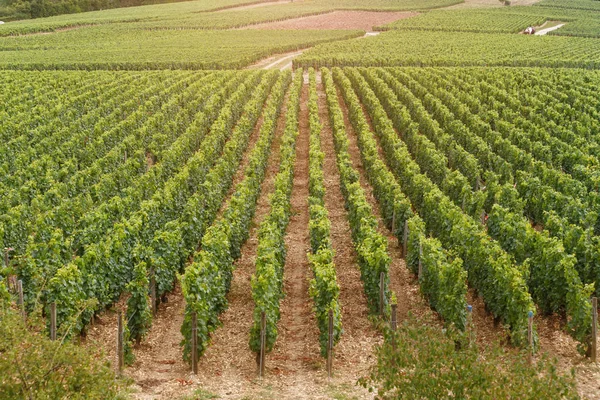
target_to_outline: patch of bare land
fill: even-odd
[[[245,68],[248,69],[275,69],[284,70],[291,69],[293,59],[301,55],[304,51],[291,51],[293,52],[284,53],[268,57],[257,62]]]
[[[360,11],[334,11],[328,13],[303,17],[268,23],[257,24],[246,27],[246,29],[298,30],[316,29],[321,30],[347,30],[356,29],[370,31],[376,26],[384,25],[398,20],[412,17],[418,15],[418,13],[412,12],[382,12]]]
[[[269,1],[258,2],[239,6],[224,7],[217,10],[208,10],[210,11],[221,12],[234,10],[234,11],[250,9],[258,8],[268,6],[285,4],[293,2],[293,0],[273,0]],[[297,3],[302,0],[296,0]]]

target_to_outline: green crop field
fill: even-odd
[[[596,358],[598,296],[600,292],[600,3],[596,0],[546,0],[503,5],[495,0],[300,0],[263,3],[246,0],[199,0],[76,13],[71,7],[52,17],[6,21],[0,28],[0,251],[0,398],[110,398],[118,399],[295,398],[371,399],[374,391],[383,398],[595,398],[600,381]],[[529,25],[544,35],[523,35]],[[27,4],[1,3],[13,11]]]

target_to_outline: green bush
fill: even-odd
[[[25,326],[20,314],[9,308],[0,308],[0,399],[110,399],[125,398],[120,394],[125,388],[124,382],[117,380],[109,364],[101,361],[104,357],[98,354],[98,350],[90,346],[84,348],[73,343],[49,340],[44,330],[44,322],[33,317],[28,318],[28,326]]]
[[[360,384],[372,391],[376,391],[380,398],[424,399],[454,398],[463,399],[572,399],[578,398],[575,386],[574,371],[564,375],[558,372],[556,360],[550,360],[545,356],[535,361],[534,366],[528,366],[526,354],[505,351],[496,344],[480,352],[476,346],[456,346],[467,338],[464,334],[449,330],[447,335],[437,328],[410,317],[394,334],[395,350],[391,344],[392,333],[388,330],[385,342],[377,348],[377,364],[372,367],[369,376],[360,379]]]

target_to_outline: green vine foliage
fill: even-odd
[[[286,125],[281,139],[280,152],[281,163],[275,179],[274,190],[270,198],[270,211],[261,224],[258,235],[259,241],[256,260],[256,271],[251,280],[252,294],[255,305],[249,343],[250,349],[256,353],[260,352],[260,337],[262,312],[266,314],[266,352],[272,351],[278,335],[277,323],[280,317],[280,301],[283,297],[283,273],[286,255],[285,240],[285,234],[291,214],[291,206],[290,201],[294,175],[294,166],[296,158],[296,140],[299,134],[298,127],[299,102],[303,79],[302,74],[296,74],[291,86],[286,117]]]
[[[511,212],[499,205],[494,205],[489,215],[488,224],[488,233],[501,244],[505,250],[513,254],[517,262],[527,266],[529,270],[529,280],[528,285],[534,298],[544,313],[565,312],[569,320],[568,325],[570,334],[579,342],[579,349],[583,352],[587,351],[591,336],[591,305],[589,300],[594,290],[594,284],[587,285],[583,284],[575,267],[577,261],[575,257],[566,253],[560,240],[551,237],[545,232],[541,233],[532,228],[525,217]]]
[[[425,234],[425,224],[418,216],[414,216],[408,222],[409,233],[407,251],[407,265],[414,274],[418,274],[419,266],[419,261],[421,262],[422,276],[419,282],[421,291],[428,300],[430,304],[448,324],[452,324],[460,330],[465,330],[467,306],[466,298],[467,290],[467,273],[463,268],[461,258],[452,257],[442,246],[436,238],[427,238]]]
[[[314,278],[310,282],[309,293],[313,300],[320,333],[319,338],[320,347],[322,356],[326,358],[329,339],[329,312],[332,311],[333,323],[333,345],[337,344],[342,333],[341,314],[339,299],[340,288],[337,280],[335,266],[333,260],[334,254],[331,242],[330,231],[331,224],[325,204],[325,188],[323,168],[323,162],[325,155],[321,148],[321,142],[322,126],[320,122],[315,70],[309,68],[309,127],[310,131],[309,140],[309,233],[311,245],[311,252],[308,256]]]
[[[333,311],[333,345],[337,344],[341,336],[342,332],[341,310],[339,300],[339,295],[340,289],[336,279],[335,267],[333,261],[333,250],[329,248],[320,248],[315,254],[309,254],[309,262],[313,271],[314,277],[310,282],[309,293],[313,300],[320,333],[319,338],[321,353],[323,357],[327,357],[327,349],[329,338],[329,311]]]
[[[147,266],[145,262],[139,262],[134,269],[134,279],[127,284],[126,290],[130,295],[127,302],[126,320],[130,338],[139,344],[148,332],[152,322],[152,313],[150,305],[151,302],[148,295],[149,285]]]
[[[85,323],[91,316],[94,308],[97,302],[88,299],[83,289],[83,277],[81,273],[75,265],[71,263],[59,269],[49,282],[47,287],[46,304],[56,303],[57,307],[57,332],[58,336],[62,336],[71,337],[81,332],[85,328]],[[49,306],[47,306],[47,315],[49,315]]]
[[[444,192],[428,177],[421,173],[421,167],[412,157],[407,145],[400,138],[382,106],[367,83],[356,87],[371,118],[374,132],[379,140],[387,164],[415,208],[424,220],[428,233],[434,234],[446,248],[451,249],[463,260],[463,264],[468,273],[470,284],[477,289],[491,312],[502,319],[510,328],[512,341],[517,345],[526,345],[527,321],[528,312],[534,308],[522,271],[516,267],[508,255],[483,232],[482,228],[461,209],[464,191],[452,183],[444,183]],[[340,68],[335,68],[333,73],[343,93],[352,92],[352,83]],[[406,117],[401,123],[406,129],[402,131],[402,135],[414,133],[406,133],[411,129],[417,132],[418,128],[407,113],[400,113]],[[486,197],[482,192],[476,201],[465,203],[476,205],[480,209],[484,204]],[[383,76],[390,73],[383,70],[376,70]],[[452,179],[459,176],[451,173],[446,179]],[[471,190],[468,183],[463,188]],[[453,194],[452,200],[445,192]]]
[[[194,263],[187,268],[185,273],[180,279],[187,305],[184,323],[181,330],[183,335],[184,359],[190,362],[191,350],[191,330],[192,314],[196,313],[198,321],[198,354],[202,355],[209,342],[210,334],[219,324],[218,316],[227,306],[227,294],[229,290],[234,268],[234,262],[240,255],[240,249],[248,237],[249,228],[253,218],[273,139],[277,120],[286,89],[289,84],[291,76],[287,73],[270,73],[264,83],[256,89],[263,101],[271,93],[263,107],[263,102],[255,102],[235,128],[246,134],[234,136],[217,166],[207,177],[207,192],[216,193],[206,204],[205,211],[209,221],[214,219],[228,190],[228,186],[232,180],[247,146],[249,136],[262,110],[263,110],[263,123],[260,129],[259,138],[251,152],[244,179],[237,185],[234,193],[224,209],[222,216],[207,229],[201,241],[202,250],[194,256]]]
[[[389,267],[391,260],[389,256],[387,239],[377,231],[377,222],[372,209],[359,182],[359,173],[353,168],[348,149],[349,143],[342,114],[339,105],[336,91],[330,71],[323,68],[322,74],[327,96],[327,102],[330,113],[331,125],[333,129],[334,144],[338,169],[340,173],[340,187],[344,197],[354,244],[356,250],[364,288],[370,312],[374,314],[378,313],[380,308],[380,286],[381,274],[384,275],[384,299],[383,309],[388,311],[390,295],[389,284]]]
[[[4,308],[8,307],[11,298],[10,294],[8,290],[6,278],[1,276],[0,281],[0,309],[4,309]]]

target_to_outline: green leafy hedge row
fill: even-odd
[[[0,166],[8,174],[2,184],[13,191],[6,199],[2,199],[2,206],[20,202],[29,204],[34,197],[43,195],[54,183],[64,183],[66,177],[87,166],[98,157],[96,153],[101,153],[115,141],[110,134],[121,134],[121,140],[127,132],[111,129],[143,105],[157,112],[172,93],[184,87],[176,84],[182,81],[191,80],[193,76],[176,76],[161,83],[156,75],[140,76],[134,83],[129,80],[135,78],[132,73],[130,77],[113,77],[117,86],[102,81],[102,76],[98,76],[98,87],[82,88],[83,93],[76,95],[65,90],[71,96],[70,100],[59,97],[54,101],[42,98],[44,111],[33,109],[28,116],[18,106],[11,112],[11,117],[3,121],[4,128],[13,135],[0,147],[0,155],[14,155],[1,161]],[[21,192],[17,190],[19,185],[31,179],[39,184]],[[33,176],[43,162],[49,172],[48,176]],[[98,148],[93,148],[85,142],[87,137],[89,141],[98,141]],[[147,113],[141,113],[138,118],[144,120]],[[53,156],[45,161],[42,156],[46,154]],[[105,144],[100,138],[109,138]],[[126,89],[120,88],[119,84],[124,84]],[[107,90],[100,93],[101,88]]]
[[[558,295],[559,302],[552,307],[548,307],[547,302],[549,297],[559,294],[564,287],[564,281],[554,282],[557,286],[554,292],[549,291],[554,285],[543,284],[544,277],[548,274],[548,270],[544,269],[540,270],[534,266],[528,270],[529,275],[528,286],[537,304],[546,312],[557,311],[562,307],[567,305],[565,296]],[[585,317],[589,304],[584,298],[585,292],[580,280],[577,282],[572,282],[568,285],[576,298],[571,300],[568,309],[569,316],[574,319],[576,327],[571,332],[575,335],[578,340],[587,343],[588,338],[586,332],[589,328]],[[404,89],[406,101],[413,105],[418,104],[413,108],[422,110],[422,114],[427,117],[417,119],[421,121],[431,119],[418,100],[408,90]],[[506,243],[500,240],[500,243],[506,251],[516,257],[520,263],[518,255],[513,253],[512,248],[503,245]],[[389,90],[386,95],[385,90],[380,90],[380,97],[384,98],[394,96]],[[565,267],[568,272],[572,270],[574,266],[563,266],[554,268],[560,270],[563,276],[566,272],[562,272]],[[558,249],[556,242],[550,247],[562,252],[563,250],[561,245]],[[398,109],[395,107],[388,108],[388,112]],[[361,84],[361,80],[356,80],[354,84]],[[522,171],[517,171],[517,176],[521,175]],[[492,235],[493,238],[500,239],[497,235]],[[373,87],[373,83],[377,84],[377,81],[371,80]],[[578,273],[575,269],[575,277]],[[420,167],[424,164],[419,162]],[[478,161],[474,161],[476,166]],[[400,115],[396,112],[395,116]],[[518,183],[524,184],[518,180]],[[490,194],[494,192],[489,191]]]
[[[313,299],[320,333],[319,339],[322,356],[326,358],[329,335],[329,311],[333,310],[333,334],[334,345],[338,342],[342,331],[341,313],[339,301],[340,288],[337,281],[335,267],[333,259],[334,253],[332,246],[330,234],[330,222],[324,199],[325,193],[323,162],[325,155],[321,148],[321,140],[322,126],[320,120],[315,70],[309,69],[309,99],[308,103],[310,135],[309,140],[309,229],[311,245],[311,252],[309,260],[314,276],[310,283],[310,294]]]
[[[268,95],[278,76],[277,72],[271,71],[266,74],[264,79],[254,88],[254,94],[246,104],[240,118],[233,129],[230,140],[226,143],[220,156],[206,174],[204,181],[200,185],[196,193],[202,193],[205,200],[202,206],[196,209],[196,214],[204,223],[195,234],[203,236],[207,228],[211,226],[233,182],[234,176],[248,146],[249,138],[255,127]],[[175,209],[172,214],[160,215],[163,219],[162,227],[157,227],[151,236],[139,235],[136,246],[137,256],[148,263],[149,271],[156,279],[158,296],[172,289],[177,272],[183,269],[185,262],[197,249],[198,241],[187,248],[183,239],[182,227],[187,221],[181,218],[189,214],[182,213]],[[194,195],[193,193],[189,198],[181,203],[179,210],[185,211]],[[135,327],[130,325],[131,337],[137,339]],[[244,193],[243,186],[240,192]]]
[[[561,71],[560,75],[544,73],[515,71],[511,75],[495,70],[485,75],[477,74],[460,74],[436,77],[435,81],[439,81],[441,77],[450,78],[455,86],[469,90],[470,96],[479,100],[478,107],[480,117],[500,131],[506,137],[518,139],[514,143],[520,146],[550,167],[563,170],[582,183],[590,190],[588,196],[594,194],[600,179],[596,171],[600,154],[600,140],[594,133],[600,130],[600,116],[598,99],[590,91],[598,88],[591,79],[584,79],[571,71]],[[585,190],[569,181],[571,191],[565,194],[586,196]],[[520,133],[513,135],[511,128]],[[520,135],[526,131],[526,136]]]
[[[488,169],[484,174],[488,195],[485,208],[488,212],[496,201],[514,212],[524,213],[538,223],[542,224],[551,235],[562,240],[566,251],[578,257],[576,267],[581,278],[586,283],[597,282],[600,277],[600,239],[595,234],[598,229],[597,214],[588,208],[595,209],[597,194],[593,189],[587,194],[587,206],[578,200],[586,197],[585,186],[565,174],[546,167],[540,162],[519,166],[534,171],[534,174],[520,170],[491,151],[490,147],[484,139],[471,132],[450,110],[467,118],[469,111],[478,113],[482,118],[490,113],[485,110],[486,101],[477,99],[486,97],[495,92],[489,84],[483,85],[486,93],[480,93],[475,85],[470,86],[457,79],[456,74],[440,73],[434,74],[427,70],[418,74],[404,74],[403,84],[414,90],[425,103],[430,111],[454,137],[467,146],[470,152],[476,155],[482,167]],[[504,174],[506,167],[495,168],[501,164],[490,160],[491,153],[515,170],[516,182],[512,175]],[[503,104],[508,104],[510,108],[517,107],[515,98],[503,95]],[[581,179],[589,185],[594,185],[589,170]],[[473,116],[468,120],[479,125],[479,116]],[[398,82],[387,80],[388,84],[396,86]],[[503,125],[491,119],[492,123],[498,126]],[[575,166],[573,173],[577,175],[578,170]],[[454,87],[459,87],[463,91],[456,91]],[[415,80],[423,84],[422,88]],[[437,99],[431,95],[427,91],[434,94]],[[441,98],[445,104],[440,103]]]
[[[493,111],[485,111],[481,104],[486,102],[472,96],[468,91],[458,91],[450,85],[444,84],[438,88],[433,84],[420,81],[428,87],[434,86],[436,95],[444,100],[456,117],[449,116],[445,121],[458,118],[469,128],[472,136],[476,135],[486,142],[490,148],[511,165],[518,190],[525,201],[526,211],[531,218],[539,222],[543,221],[543,212],[553,210],[566,216],[571,223],[579,223],[590,217],[586,206],[580,199],[587,199],[585,185],[570,176],[547,165],[548,160],[540,161],[535,158],[535,153],[542,154],[553,151],[543,144],[545,140],[531,141],[532,134],[515,127],[512,123],[500,119],[496,111],[503,103],[495,102]],[[403,72],[395,70],[395,77],[423,97],[427,91]],[[540,202],[540,198],[547,201]]]
[[[524,265],[523,269],[528,271],[528,283],[534,299],[544,313],[550,313],[565,310],[568,318],[569,333],[580,342],[579,346],[582,351],[586,351],[591,339],[591,305],[589,300],[594,290],[594,284],[584,285],[581,280],[575,268],[576,258],[572,255],[566,253],[562,244],[558,239],[549,237],[548,232],[539,232],[532,228],[526,218],[519,214],[511,212],[497,203],[491,210],[487,224],[488,228],[488,234],[499,242],[505,250],[514,256],[517,262]]]
[[[333,132],[337,163],[340,174],[340,185],[344,197],[354,244],[358,257],[361,277],[369,308],[371,313],[378,313],[382,305],[386,310],[390,298],[389,281],[389,266],[391,261],[387,249],[388,244],[386,238],[378,232],[376,219],[359,181],[359,174],[353,167],[348,148],[349,144],[343,115],[338,102],[337,92],[335,88],[331,72],[326,69],[322,69],[322,77],[326,92],[331,124]],[[380,278],[382,272],[384,276],[384,304],[380,304]]]
[[[400,186],[396,181],[393,175],[379,156],[376,143],[371,134],[368,122],[364,115],[360,101],[353,91],[345,91],[342,86],[343,95],[349,112],[349,119],[357,135],[361,158],[366,171],[366,176],[373,189],[373,193],[378,203],[382,217],[386,225],[398,239],[401,244],[403,240],[405,221],[412,217],[413,213],[409,199],[403,194]],[[336,123],[343,124],[343,116],[339,105],[331,101],[330,112],[335,115]],[[328,88],[331,99],[335,98],[335,88]],[[338,129],[343,129],[341,124]]]
[[[136,123],[145,124],[143,116],[151,110],[147,109],[141,112],[135,111],[136,117],[132,119],[127,119],[125,125],[118,125],[126,136],[123,147],[116,134],[112,141],[119,144],[107,153],[106,157],[100,158],[88,168],[76,173],[66,182],[55,182],[52,188],[37,200],[33,201],[31,206],[21,205],[19,209],[31,218],[33,222],[27,222],[27,217],[20,212],[10,216],[24,218],[16,223],[21,233],[36,232],[29,236],[23,253],[18,250],[15,264],[26,289],[26,299],[28,306],[32,306],[39,291],[60,267],[72,261],[74,254],[79,256],[85,251],[80,247],[81,229],[85,221],[84,216],[97,215],[92,221],[97,223],[108,220],[104,225],[104,231],[98,236],[103,236],[111,225],[109,213],[97,213],[103,207],[93,208],[93,202],[89,193],[94,186],[96,177],[108,177],[115,181],[131,179],[142,182],[146,168],[145,156],[129,158],[129,163],[123,161],[123,152],[134,143],[143,146],[143,140],[139,137],[139,133],[131,132]],[[114,193],[117,201],[134,196],[134,192],[120,193],[117,186]],[[12,220],[4,219],[5,231],[14,233]],[[183,89],[185,81],[171,90]],[[91,181],[88,187],[80,182]],[[79,195],[75,190],[78,185],[81,189]],[[105,136],[105,143],[111,142]],[[43,295],[41,300],[45,302]]]
[[[294,166],[296,158],[296,140],[299,134],[298,128],[299,104],[303,81],[303,74],[297,73],[294,77],[287,104],[286,123],[281,141],[280,154],[281,162],[278,173],[275,178],[274,190],[270,198],[270,211],[260,225],[258,235],[259,244],[257,249],[256,264],[256,272],[251,279],[252,297],[255,305],[249,343],[250,349],[256,353],[260,353],[260,327],[262,311],[266,314],[266,352],[272,351],[278,335],[277,323],[280,317],[279,303],[283,296],[283,272],[286,255],[286,251],[284,239],[291,214],[291,206],[290,202],[294,175]]]
[[[413,205],[425,221],[427,231],[433,233],[445,247],[454,250],[458,256],[462,258],[471,283],[483,298],[489,310],[496,316],[500,317],[510,329],[512,341],[517,345],[526,345],[528,312],[535,309],[521,271],[513,265],[511,258],[487,235],[479,224],[462,212],[429,178],[422,174],[418,164],[413,160],[405,144],[398,137],[382,106],[368,85],[358,87],[359,93],[363,91],[363,96],[375,97],[372,101],[365,103],[389,167],[401,184]],[[345,76],[341,69],[335,68],[334,73],[340,86],[351,87],[351,83]],[[413,130],[417,127],[409,121],[405,124]]]
[[[149,261],[150,256],[149,245],[155,233],[167,222],[173,219],[183,211],[187,200],[196,191],[219,156],[229,137],[235,124],[246,108],[245,104],[262,75],[256,72],[247,83],[240,85],[235,94],[224,103],[220,109],[210,109],[212,113],[216,114],[211,125],[204,125],[213,118],[196,120],[198,125],[193,124],[188,128],[193,131],[196,126],[206,126],[199,132],[206,132],[210,126],[210,131],[199,144],[193,137],[189,137],[171,147],[172,163],[160,163],[140,178],[150,184],[137,187],[122,198],[117,198],[122,205],[136,199],[141,203],[131,215],[116,221],[111,229],[99,230],[98,242],[85,247],[85,252],[74,261],[83,275],[84,283],[80,289],[86,297],[98,299],[100,306],[108,305],[116,300],[132,277],[133,266],[141,261]],[[147,190],[153,194],[151,199],[142,201]],[[186,165],[179,171],[175,167],[181,161]],[[264,92],[256,91],[256,97],[267,96]],[[174,175],[169,174],[161,175],[159,171],[165,172],[172,170]],[[110,219],[110,215],[104,215],[105,220]],[[164,183],[157,179],[161,177],[165,179]]]
[[[0,208],[3,212],[2,220],[7,229],[2,239],[20,254],[25,254],[29,234],[42,228],[34,225],[39,214],[50,213],[44,220],[63,226],[66,234],[70,236],[76,228],[74,220],[87,210],[93,200],[92,194],[98,192],[96,185],[104,175],[115,170],[123,169],[122,173],[139,174],[140,162],[134,146],[142,144],[134,135],[131,128],[149,123],[151,114],[157,113],[174,93],[184,88],[184,84],[193,78],[189,76],[185,79],[170,79],[165,81],[163,86],[151,84],[147,91],[142,91],[133,84],[133,91],[124,91],[126,95],[133,97],[139,94],[139,99],[116,98],[120,103],[104,102],[110,107],[97,106],[96,111],[78,118],[76,110],[72,116],[66,116],[63,107],[59,107],[50,114],[42,113],[42,121],[32,117],[30,122],[23,116],[14,128],[17,132],[23,129],[30,129],[30,135],[20,135],[4,148],[7,157],[2,169],[7,171],[7,179],[0,184],[7,195],[0,200]],[[69,205],[69,214],[55,217],[49,212],[56,208],[55,215]],[[128,163],[122,162],[126,149],[129,153]],[[76,198],[70,202],[60,202],[64,198]],[[65,121],[78,120],[65,127]],[[38,125],[36,129],[26,128],[30,125]],[[19,173],[12,174],[8,172],[16,169]],[[42,153],[49,156],[37,159]],[[16,152],[16,157],[7,155]],[[36,144],[30,146],[30,141]],[[105,180],[111,182],[114,178]]]
[[[286,90],[290,83],[290,73],[269,73],[277,79],[263,109],[263,122],[258,133],[258,139],[249,156],[249,161],[245,171],[244,179],[237,185],[235,191],[223,210],[222,215],[213,223],[229,186],[221,187],[224,179],[231,180],[236,170],[247,143],[247,137],[236,146],[240,151],[234,160],[224,155],[219,164],[208,177],[203,189],[212,189],[203,193],[207,201],[205,214],[191,217],[195,219],[203,219],[207,225],[199,230],[205,232],[201,241],[201,250],[194,255],[194,261],[180,278],[182,289],[186,302],[185,318],[181,330],[183,335],[184,359],[189,361],[191,356],[191,322],[193,313],[197,313],[198,327],[198,354],[202,355],[209,342],[210,334],[218,325],[218,316],[227,306],[226,296],[229,290],[235,261],[240,255],[241,248],[248,237],[250,225],[254,216],[257,201],[261,193],[261,184],[264,178],[278,118]],[[211,196],[222,201],[208,201]],[[257,87],[256,91],[261,91],[265,88]]]
[[[526,268],[528,272],[528,285],[535,301],[545,313],[566,311],[569,318],[570,333],[580,342],[580,348],[585,349],[589,341],[590,319],[588,297],[594,286],[584,287],[578,273],[578,269],[583,277],[590,277],[582,267],[577,268],[577,258],[567,255],[560,240],[548,238],[547,233],[541,234],[534,230],[524,218],[520,220],[518,215],[524,213],[538,223],[544,222],[548,210],[559,209],[562,213],[560,218],[556,213],[552,213],[555,222],[568,228],[568,210],[579,210],[582,214],[583,208],[580,202],[570,196],[566,196],[542,184],[539,179],[526,172],[516,170],[516,184],[518,190],[507,184],[501,186],[489,181],[488,196],[492,198],[489,207],[498,202],[517,214],[508,213],[506,209],[502,216],[510,216],[510,222],[500,218],[492,230],[488,231],[493,238],[497,239],[506,251],[513,255],[520,264],[529,258]],[[421,92],[421,98],[426,97],[424,89],[411,81],[405,74],[403,83],[413,90]],[[576,243],[582,243],[581,238],[586,235],[579,229]],[[538,213],[537,218],[531,214],[533,208]],[[504,208],[493,208],[497,213]],[[569,251],[575,247],[569,243]],[[583,257],[590,253],[583,251]],[[560,199],[564,200],[565,204],[561,204]],[[502,125],[496,121],[496,126]],[[453,117],[448,116],[447,121]]]
[[[19,273],[24,282],[29,305],[31,295],[35,294],[45,279],[49,279],[57,268],[71,261],[73,254],[81,255],[84,251],[84,245],[98,242],[125,211],[125,204],[139,206],[139,196],[150,192],[138,190],[150,179],[157,180],[157,172],[162,170],[162,166],[155,166],[147,175],[147,162],[144,147],[164,135],[160,131],[145,129],[157,125],[152,117],[146,120],[145,115],[152,113],[177,120],[176,116],[184,111],[178,106],[166,106],[172,102],[178,104],[178,95],[170,100],[163,102],[161,113],[160,101],[155,110],[150,109],[151,101],[141,107],[132,109],[126,119],[114,127],[108,127],[107,132],[96,139],[91,138],[91,143],[80,153],[90,153],[89,160],[98,157],[94,162],[73,173],[68,179],[53,181],[50,189],[43,194],[37,195],[30,205],[23,203],[3,217],[6,244],[17,242],[16,250]],[[172,86],[166,81],[167,89],[156,97],[169,99],[168,92],[182,90],[190,83],[191,92],[183,91],[185,95],[209,94],[198,88],[212,89],[205,80],[200,79],[197,84],[186,79]],[[179,137],[164,157],[177,153],[173,150],[180,148],[188,134]],[[102,202],[103,198],[90,198],[93,193],[105,193],[104,197],[115,196],[108,202]],[[106,123],[105,118],[93,129],[103,129]],[[191,110],[200,105],[193,102],[189,105]],[[131,187],[124,189],[129,181],[134,181]],[[129,157],[124,162],[124,152],[129,152]],[[30,231],[37,234],[28,238]],[[26,240],[23,247],[19,238]],[[65,170],[57,174],[68,175]],[[179,131],[173,130],[174,138]],[[85,137],[78,137],[82,142]],[[69,148],[65,146],[65,154]]]
[[[466,320],[466,272],[462,267],[462,260],[456,257],[451,263],[438,241],[426,238],[423,221],[417,216],[413,215],[410,202],[401,191],[393,175],[381,160],[378,153],[377,144],[371,132],[357,95],[349,86],[345,86],[346,90],[342,87],[343,96],[348,106],[350,120],[358,136],[358,142],[362,160],[367,172],[367,176],[374,188],[374,193],[380,204],[386,200],[386,194],[393,193],[394,197],[391,201],[396,207],[397,211],[395,219],[396,226],[401,225],[395,233],[402,243],[403,238],[404,222],[408,221],[409,233],[407,247],[408,251],[407,258],[408,265],[414,273],[418,273],[419,257],[423,265],[423,278],[420,282],[421,289],[432,305],[447,322],[455,324],[459,329],[464,329]],[[423,244],[423,253],[419,252],[419,243]]]
[[[408,222],[407,264],[412,273],[419,274],[419,261],[421,265],[421,276],[419,282],[421,290],[431,305],[447,323],[453,324],[459,329],[464,330],[466,326],[467,308],[466,296],[467,292],[467,273],[463,267],[462,259],[455,257],[444,249],[438,239],[426,237],[425,223],[419,216],[415,215]]]
[[[376,76],[373,70],[365,71],[366,79],[355,69],[347,69],[347,75],[355,87],[371,85],[373,95],[369,96],[361,95],[361,99],[368,107],[372,107],[371,102],[379,103],[383,106],[380,110],[390,116],[394,126],[398,132],[402,132],[402,139],[420,167],[429,178],[460,207],[470,216],[477,217],[481,214],[486,195],[480,191],[471,190],[476,186],[480,172],[475,159],[461,147],[455,145],[453,140],[439,128],[437,122],[433,120],[419,102],[411,102],[409,107],[405,107],[400,103],[392,90],[380,79]],[[468,175],[464,176],[461,170],[465,171]]]
[[[438,86],[446,87],[448,83],[470,91],[474,96],[465,98],[466,103],[470,108],[477,107],[479,114],[489,122],[494,118],[494,111],[491,107],[499,104],[485,98],[493,96],[507,106],[502,108],[502,118],[528,128],[528,135],[535,135],[540,140],[552,141],[551,151],[563,156],[562,168],[580,182],[547,168],[548,174],[538,172],[541,168],[534,168],[537,178],[521,171],[518,177],[518,193],[527,202],[521,206],[525,209],[527,216],[542,224],[551,235],[562,240],[566,251],[578,257],[576,267],[582,280],[586,283],[598,282],[600,278],[600,238],[596,235],[599,230],[596,210],[598,202],[597,182],[598,178],[594,166],[597,162],[598,151],[594,136],[590,134],[594,123],[590,120],[597,112],[586,108],[594,102],[589,94],[580,94],[592,82],[583,81],[574,74],[568,74],[572,82],[563,83],[565,92],[578,108],[577,119],[573,118],[576,111],[566,103],[559,104],[561,110],[566,107],[565,113],[572,119],[559,118],[551,107],[552,101],[545,102],[543,108],[539,103],[534,112],[528,104],[536,101],[540,91],[552,77],[537,77],[538,73],[531,76],[506,76],[497,71],[494,75],[496,81],[512,81],[517,79],[532,83],[520,89],[525,92],[536,91],[527,97],[527,103],[520,102],[518,98],[498,89],[487,81],[466,83],[451,74],[442,75],[446,80],[436,75],[422,84],[432,81]],[[553,135],[559,138],[562,142],[553,141],[546,135]],[[522,111],[529,119],[517,115],[515,110]],[[562,125],[572,125],[572,130],[566,130]],[[530,120],[535,122],[535,127],[525,123]],[[565,102],[564,95],[554,94]],[[550,103],[550,111],[546,111],[546,103]],[[580,149],[586,150],[582,156]],[[474,100],[482,98],[477,104]],[[596,293],[600,292],[597,284]],[[573,142],[574,146],[566,145]],[[578,200],[584,199],[584,204]],[[534,147],[540,146],[536,142]],[[585,114],[581,109],[586,109]]]

